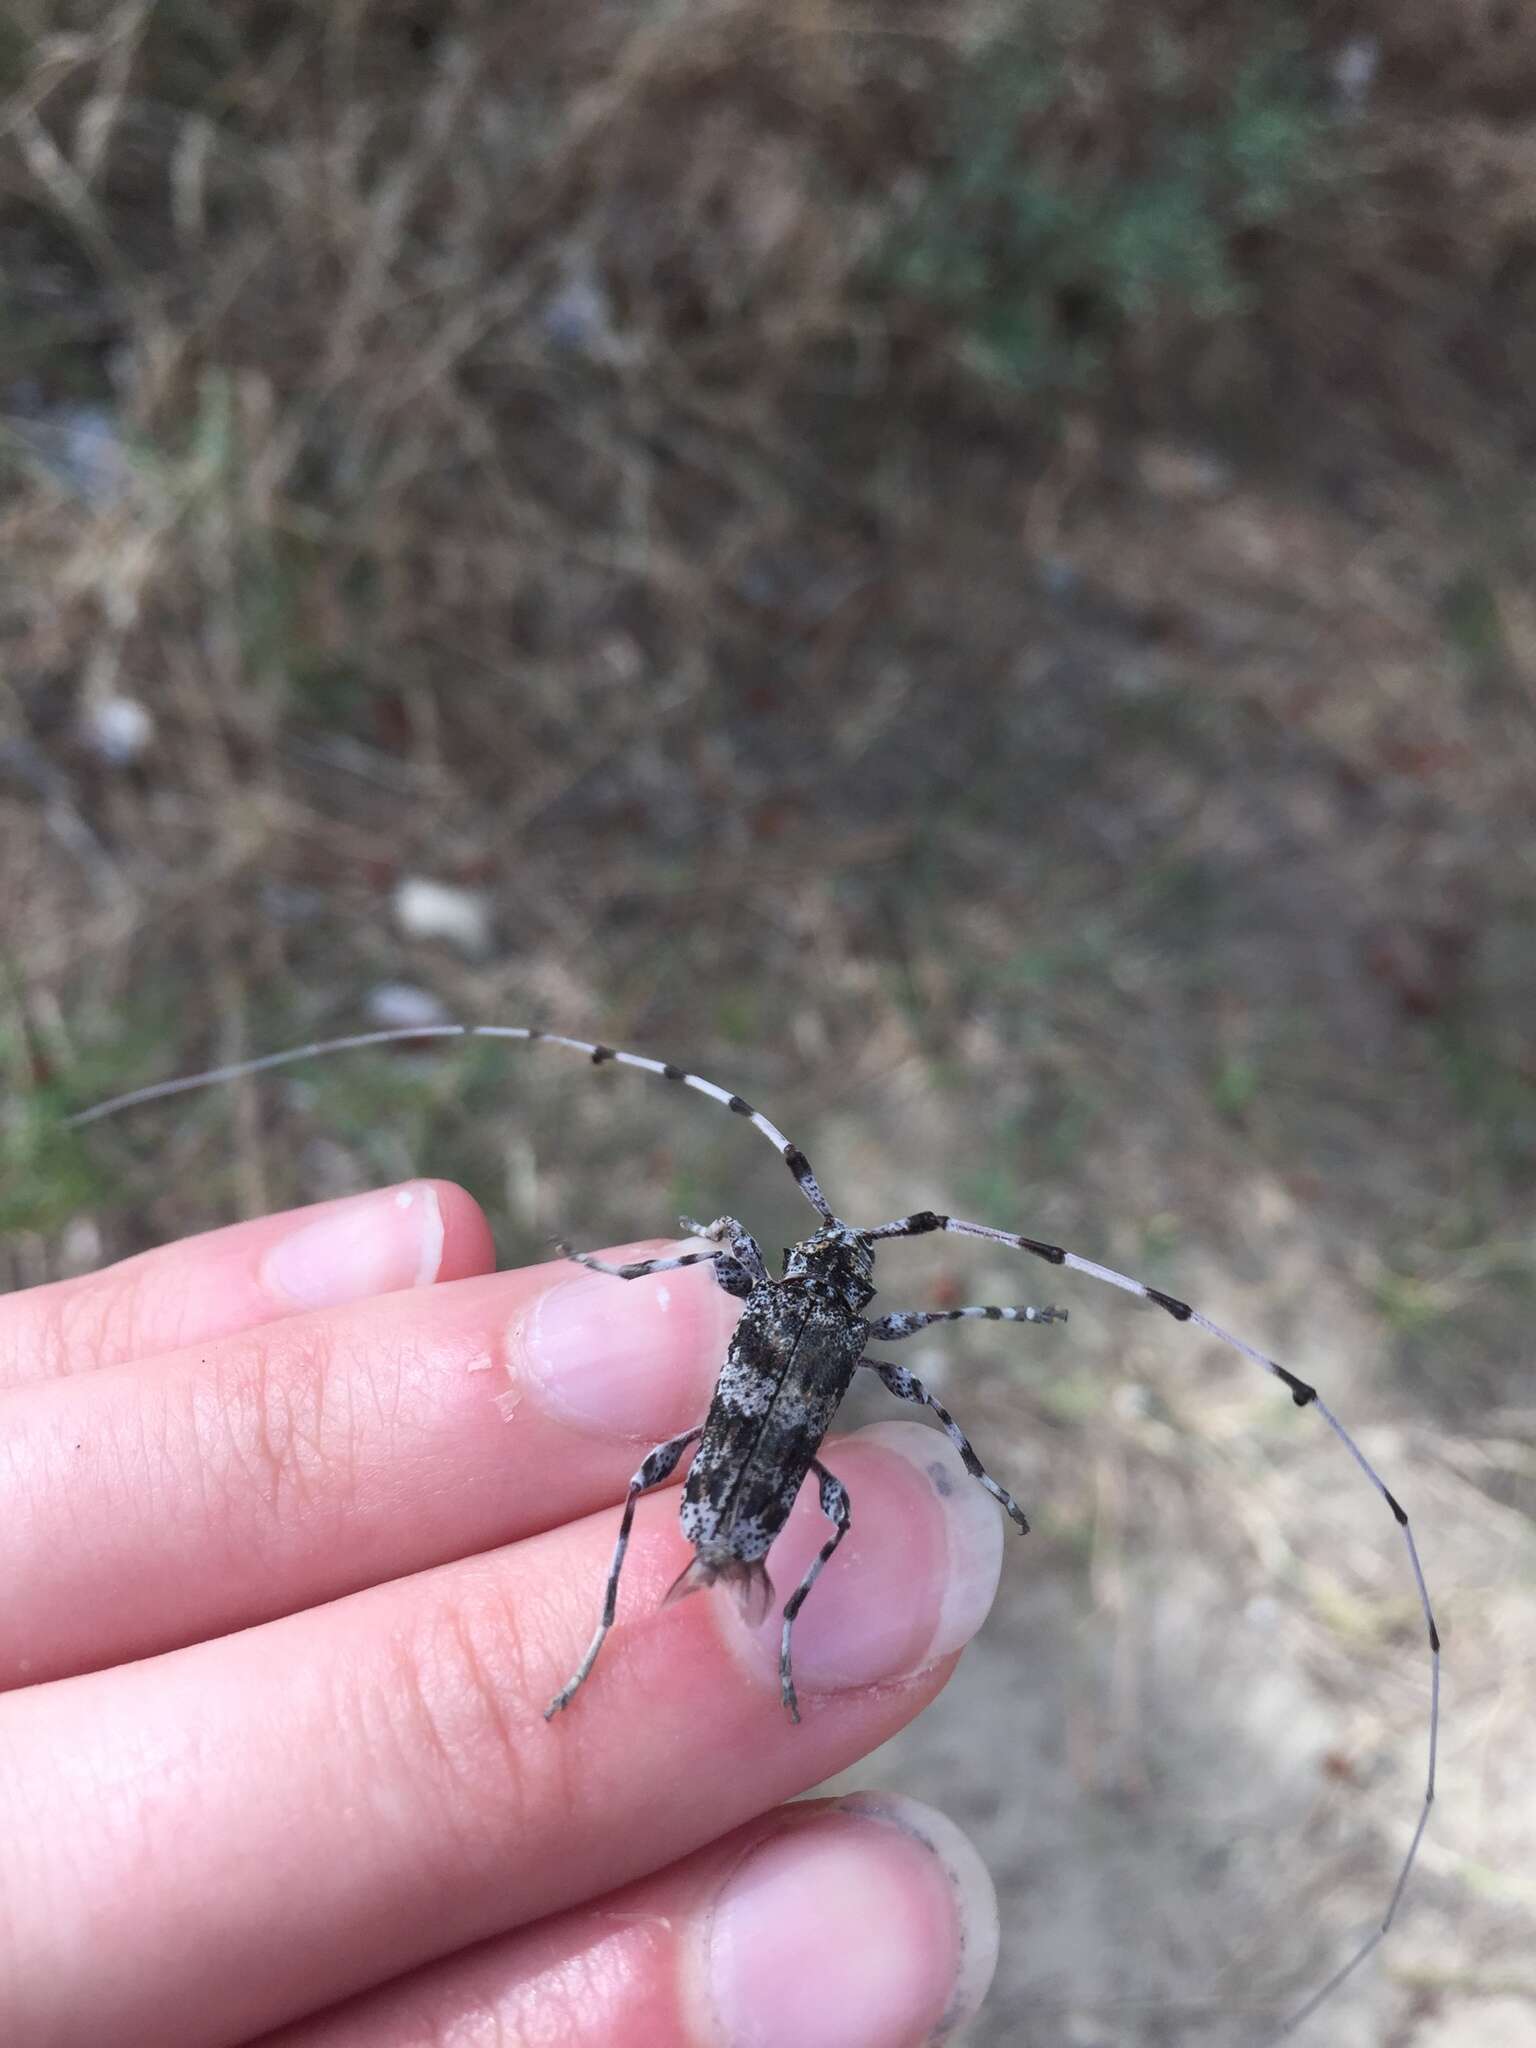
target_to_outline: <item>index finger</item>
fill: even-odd
[[[449,1181],[419,1180],[248,1221],[162,1246],[89,1274],[0,1297],[0,1389],[115,1365],[253,1329],[302,1312],[493,1271],[495,1260],[489,1225],[474,1198]]]
[[[641,1449],[702,1415],[739,1307],[701,1267],[627,1283],[562,1262],[417,1290],[284,1320],[157,1358],[18,1388],[0,1397],[7,1457],[0,1497],[11,1538],[0,1586],[0,1686],[67,1676],[227,1632],[553,1524],[621,1497]]]

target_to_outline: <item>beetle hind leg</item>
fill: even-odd
[[[548,1721],[568,1704],[592,1669],[615,1616],[619,1582],[639,1496],[669,1478],[687,1448],[702,1434],[698,1426],[652,1449],[630,1482],[607,1581],[601,1618],[588,1647],[572,1677],[550,1703],[543,1716]]]
[[[818,1477],[821,1509],[834,1524],[834,1532],[815,1557],[784,1609],[779,1666],[782,1702],[794,1724],[801,1720],[791,1666],[791,1634],[794,1621],[819,1574],[851,1527],[851,1508],[848,1493],[841,1480],[814,1458],[810,1467]]]

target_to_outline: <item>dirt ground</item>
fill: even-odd
[[[238,1215],[420,1169],[462,1177],[488,1205],[509,1263],[560,1231],[609,1242],[730,1207],[775,1245],[804,1224],[772,1155],[709,1106],[501,1049],[318,1066],[68,1134],[62,1113],[146,1080],[431,1005],[472,1020],[541,1022],[657,1053],[729,1082],[800,1138],[844,1214],[939,1206],[1061,1242],[1175,1291],[1318,1385],[1412,1514],[1446,1646],[1439,1799],[1393,1938],[1297,2040],[1329,2048],[1511,2048],[1535,2034],[1536,1380],[1536,608],[1531,600],[1536,36],[1496,0],[1294,8],[1277,55],[1245,6],[1159,0],[1135,37],[1097,7],[892,7],[877,26],[835,0],[658,7],[70,7],[34,0],[0,37],[0,192],[9,292],[0,316],[0,967],[0,1284],[23,1285]],[[1399,1534],[1337,1443],[1240,1357],[1084,1281],[1065,1329],[949,1332],[915,1356],[1030,1511],[992,1622],[936,1708],[858,1775],[940,1803],[977,1836],[1004,1898],[1004,1962],[973,2048],[1245,2048],[1338,1963],[1387,1898],[1423,1793],[1429,1657]],[[906,1247],[881,1270],[890,1302],[1042,1299],[1041,1269],[950,1244]]]

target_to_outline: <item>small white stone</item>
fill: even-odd
[[[60,1241],[61,1262],[66,1274],[72,1276],[92,1271],[102,1263],[103,1246],[100,1232],[94,1220],[86,1216],[73,1218],[65,1227]]]
[[[610,302],[599,281],[589,274],[578,274],[572,276],[551,295],[542,309],[541,318],[546,337],[558,349],[599,357],[611,346],[613,335]]]
[[[398,884],[394,897],[394,914],[401,929],[409,938],[446,941],[470,957],[484,957],[492,948],[491,908],[484,893],[422,877],[406,877]]]
[[[1154,1411],[1154,1398],[1151,1390],[1145,1383],[1125,1382],[1116,1387],[1111,1396],[1111,1408],[1119,1419],[1129,1422],[1147,1420]]]
[[[116,417],[108,410],[96,405],[67,403],[53,407],[39,402],[36,393],[24,384],[10,386],[4,401],[13,409],[6,423],[10,433],[54,480],[93,506],[110,507],[122,501],[131,483],[129,461]]]
[[[135,698],[113,695],[89,703],[80,714],[80,732],[85,743],[102,758],[116,766],[129,766],[144,754],[154,738],[154,720],[148,709]]]
[[[1374,35],[1360,35],[1348,39],[1335,53],[1330,68],[1331,80],[1337,100],[1345,110],[1356,113],[1363,111],[1368,101],[1377,76],[1380,60],[1380,43]]]
[[[365,1009],[370,1022],[380,1029],[399,1029],[426,1028],[449,1022],[446,1008],[434,993],[411,984],[400,982],[389,982],[375,986],[365,998]]]

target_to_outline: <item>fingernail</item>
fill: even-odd
[[[722,2048],[906,2048],[915,2041],[937,2041],[975,2012],[990,1980],[996,1952],[996,1908],[989,1879],[972,1846],[942,1817],[910,1801],[854,1798],[766,1841],[737,1866],[721,1894],[708,1925],[706,1976]]]
[[[710,1268],[697,1266],[626,1282],[612,1275],[575,1270],[571,1279],[560,1280],[520,1313],[509,1334],[509,1368],[537,1402],[558,1419],[598,1434],[653,1439],[701,1414],[718,1374],[741,1304],[719,1287]],[[712,1250],[700,1240],[675,1245],[625,1248],[630,1257],[674,1256],[681,1250]]]
[[[974,1843],[946,1814],[915,1800],[893,1793],[860,1792],[839,1799],[839,1810],[885,1826],[914,1840],[935,1858],[948,1886],[956,1925],[958,1951],[949,2000],[934,2038],[940,2042],[975,2017],[983,2005],[996,1970],[1000,1933],[998,1899],[991,1875]]]
[[[427,1284],[435,1280],[442,1260],[444,1225],[435,1189],[421,1182],[381,1190],[338,1203],[289,1233],[269,1249],[262,1263],[261,1278],[270,1291],[294,1304],[312,1308],[328,1307]]]
[[[993,1602],[1001,1570],[1003,1532],[999,1510],[963,1466],[947,1436],[920,1423],[897,1420],[867,1427],[837,1446],[830,1462],[850,1496],[851,1530],[819,1576],[793,1626],[793,1673],[798,1693],[840,1690],[913,1675],[963,1646],[978,1631]],[[814,1483],[808,1482],[767,1562],[776,1597],[768,1618],[754,1630],[723,1602],[730,1627],[765,1680],[776,1688],[782,1609],[829,1532]]]

